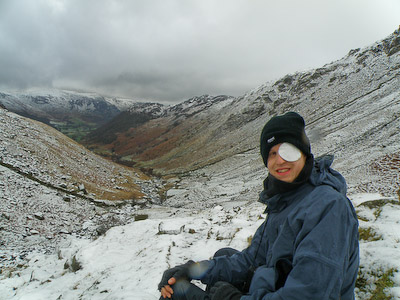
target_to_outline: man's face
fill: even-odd
[[[267,166],[270,174],[279,180],[290,183],[294,181],[298,176],[302,170],[305,164],[306,158],[302,152],[300,159],[294,162],[290,162],[285,160],[279,155],[278,151],[281,144],[278,144],[271,148],[269,153]]]

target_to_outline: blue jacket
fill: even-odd
[[[316,300],[333,299],[350,300],[354,299],[354,290],[359,264],[358,221],[354,208],[346,196],[346,184],[344,178],[330,167],[334,157],[327,156],[316,160],[309,181],[295,190],[268,198],[261,194],[260,200],[267,205],[267,219],[257,230],[249,247],[241,252],[230,257],[218,257],[213,259],[208,270],[201,281],[207,284],[212,284],[218,281],[225,281],[235,284],[245,281],[249,269],[253,268],[254,272],[248,294],[242,296],[240,300],[267,300],[271,299],[288,300],[293,299],[306,300]]]

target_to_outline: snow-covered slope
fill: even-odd
[[[208,259],[219,249],[227,246],[239,249],[245,248],[256,229],[265,219],[262,206],[254,202],[242,202],[230,201],[206,210],[188,208],[158,207],[154,206],[140,212],[149,216],[147,220],[132,222],[126,225],[112,228],[103,236],[94,241],[69,237],[59,244],[57,253],[50,254],[36,253],[29,254],[21,269],[4,269],[0,283],[0,299],[85,299],[89,300],[112,299],[155,300],[160,299],[157,287],[163,271],[168,268],[185,262],[190,259],[199,260]],[[400,255],[396,244],[400,237],[399,216],[400,206],[387,200],[380,199],[379,195],[363,194],[351,197],[362,219],[360,224],[363,229],[365,240],[361,240],[361,261],[360,278],[356,290],[357,300],[378,299],[374,297],[382,292],[378,286],[393,286],[385,291],[396,299],[400,296],[400,276],[398,272],[400,265]],[[387,201],[384,205],[373,207],[371,203]],[[219,199],[211,198],[209,205]]]
[[[88,198],[110,200],[138,199],[144,196],[139,185],[147,177],[139,171],[118,165],[92,153],[79,144],[52,128],[42,123],[24,118],[0,108],[0,137],[1,141],[0,148],[0,161],[4,167],[8,167],[31,179],[59,190],[75,194]]]
[[[0,231],[1,237],[0,252],[0,262],[2,266],[18,264],[18,260],[31,250],[39,248],[43,251],[54,249],[57,242],[64,235],[74,234],[78,236],[91,237],[113,225],[125,223],[127,219],[133,218],[134,205],[144,205],[149,202],[159,202],[158,189],[156,184],[140,171],[118,165],[94,154],[49,126],[20,116],[0,108]],[[121,200],[130,206],[121,222],[115,205],[121,204]],[[115,206],[110,209],[107,205]]]

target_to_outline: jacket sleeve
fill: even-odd
[[[249,247],[244,250],[229,257],[225,256],[217,257],[211,260],[210,266],[205,275],[201,279],[202,282],[206,284],[211,285],[219,281],[225,281],[233,284],[242,283],[248,278],[250,272],[252,272],[261,262],[265,262],[265,255],[259,248],[259,246],[266,222],[263,222],[259,227],[256,232]],[[257,261],[255,261],[256,253],[258,250]]]
[[[294,220],[289,225],[296,234],[292,268],[283,287],[275,291],[270,291],[264,281],[267,274],[265,270],[259,269],[254,275],[249,295],[242,296],[241,300],[260,300],[305,299],[312,300],[339,299],[344,278],[348,269],[352,249],[355,249],[354,244],[358,242],[358,223],[353,214],[345,196],[334,193],[334,197],[329,193],[319,193],[325,196],[330,195],[330,199],[318,199],[302,213],[302,217]],[[353,299],[354,294],[350,295],[344,300]]]

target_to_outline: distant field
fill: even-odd
[[[72,119],[62,122],[58,121],[56,122],[52,121],[50,122],[51,126],[52,126],[61,132],[74,140],[78,142],[80,142],[82,138],[99,127],[99,124],[98,124],[91,122],[86,122],[80,119],[74,118],[76,119]]]

